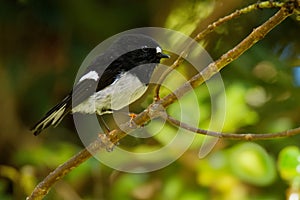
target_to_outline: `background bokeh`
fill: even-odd
[[[210,0],[200,1],[191,0],[183,1],[145,1],[129,0],[99,1],[93,0],[75,1],[1,0],[0,5],[0,134],[0,199],[24,199],[43,178],[51,171],[83,148],[74,128],[71,116],[66,117],[57,128],[51,128],[36,137],[28,130],[44,113],[66,95],[72,86],[78,69],[86,55],[97,45],[108,37],[129,29],[150,26],[163,27],[194,35],[216,19],[246,5],[245,1],[227,0],[214,1]],[[46,199],[174,199],[178,200],[209,199],[285,199],[286,193],[299,190],[299,142],[300,136],[252,143],[240,141],[220,140],[211,153],[203,159],[198,159],[198,152],[203,138],[199,136],[189,150],[178,160],[166,168],[153,172],[141,174],[132,174],[117,171],[103,165],[93,158],[81,165],[53,187]],[[262,133],[280,131],[298,127],[300,123],[299,67],[300,63],[299,20],[294,16],[286,20],[272,31],[261,41],[221,72],[226,89],[226,117],[223,132],[247,132]],[[275,9],[256,11],[231,21],[220,27],[201,43],[215,60],[239,42],[256,27],[275,13]],[[210,121],[210,95],[203,86],[196,89],[201,107],[201,121],[198,127],[207,128]],[[164,145],[168,138],[167,130],[164,138],[151,138],[148,142],[127,138],[120,144],[132,149],[145,149],[152,145]],[[188,64],[184,63],[179,69],[188,76],[190,74]]]

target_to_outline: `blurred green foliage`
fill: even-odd
[[[72,120],[68,117],[56,129],[48,129],[37,138],[27,129],[52,106],[58,102],[71,88],[77,71],[82,61],[92,48],[108,37],[131,28],[150,26],[171,28],[186,34],[194,34],[215,20],[251,2],[229,0],[181,1],[123,1],[119,0],[109,1],[69,1],[5,0],[0,2],[0,81],[1,89],[0,108],[1,112],[0,121],[0,200],[23,199],[30,193],[37,183],[55,168],[83,148],[73,126]],[[252,143],[224,140],[220,140],[209,155],[202,159],[198,159],[198,151],[206,137],[196,135],[193,144],[179,159],[163,169],[143,174],[133,174],[120,172],[103,165],[93,158],[89,160],[74,170],[52,188],[46,199],[141,199],[170,199],[183,200],[216,199],[232,200],[251,199],[285,199],[286,194],[299,194],[299,142],[300,136]],[[226,89],[226,108],[219,107],[220,111],[226,110],[226,114],[223,131],[264,133],[285,130],[300,126],[300,97],[299,86],[294,83],[293,68],[300,66],[299,21],[294,17],[290,17],[277,27],[264,39],[227,67],[221,73]],[[254,28],[274,14],[275,10],[259,10],[232,21],[219,28],[201,43],[214,59],[234,46]],[[175,128],[167,124],[159,133],[152,138],[140,140],[125,137],[123,145],[134,151],[144,151],[156,149],[168,143],[172,138]],[[211,111],[210,95],[205,85],[194,90],[200,107],[200,117],[199,128],[209,128]],[[188,95],[179,102],[190,115],[184,115],[185,119],[193,118],[194,101]],[[178,112],[180,104],[176,103],[169,108],[168,112],[177,118],[183,114]],[[154,121],[149,124],[148,131],[160,129],[161,123]],[[184,63],[180,68],[189,76],[188,64]],[[170,78],[169,84],[176,84],[179,80]],[[216,105],[223,98],[216,93]]]

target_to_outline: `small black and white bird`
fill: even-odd
[[[101,115],[111,113],[115,110],[119,110],[139,99],[145,93],[152,74],[155,68],[162,58],[169,58],[169,56],[163,53],[161,48],[157,42],[150,37],[142,34],[127,34],[122,36],[111,45],[105,52],[100,55],[89,65],[72,90],[64,99],[50,110],[31,130],[37,135],[49,126],[57,126],[68,113],[73,113],[96,114]]]

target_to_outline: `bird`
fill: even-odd
[[[30,129],[35,136],[39,135],[42,131],[50,126],[56,127],[67,114],[81,113],[84,114],[96,114],[100,116],[105,114],[109,114],[121,109],[139,99],[147,90],[151,76],[155,68],[163,58],[169,58],[170,56],[164,53],[158,42],[151,37],[144,34],[124,34],[117,39],[102,53],[95,58],[87,67],[74,85],[72,89],[65,98],[51,109]]]

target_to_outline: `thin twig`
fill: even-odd
[[[246,141],[253,140],[262,140],[280,138],[287,137],[295,135],[300,134],[300,127],[297,127],[297,128],[284,131],[275,133],[264,133],[264,134],[246,133],[239,134],[233,133],[226,133],[211,131],[193,127],[185,123],[175,119],[172,117],[168,115],[165,119],[174,125],[192,132],[204,135],[212,136],[214,137],[227,139],[242,140],[248,140]]]

